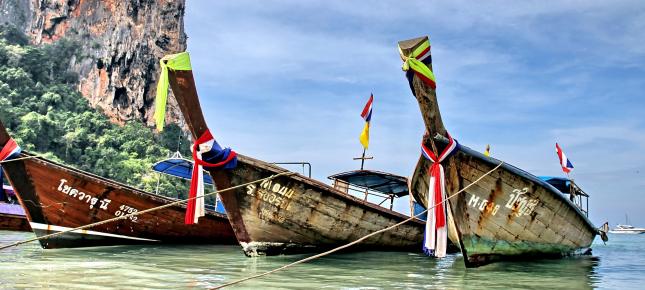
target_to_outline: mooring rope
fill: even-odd
[[[472,183],[466,186],[462,189],[444,199],[439,203],[434,206],[429,208],[422,212],[403,221],[386,228],[377,231],[369,234],[352,242],[313,256],[306,258],[297,261],[280,267],[263,273],[236,280],[210,289],[219,289],[241,283],[253,279],[265,276],[293,266],[319,258],[330,254],[349,247],[353,245],[361,242],[370,237],[388,231],[406,223],[418,217],[440,205],[446,201],[461,193],[473,185],[479,182],[486,176],[498,169],[505,161],[501,161],[497,166],[481,176]]]
[[[53,237],[74,231],[81,230],[104,224],[119,220],[121,220],[146,213],[158,210],[186,202],[193,199],[199,198],[203,198],[207,196],[244,187],[248,185],[276,178],[280,176],[296,174],[297,173],[287,171],[277,174],[271,175],[271,176],[224,189],[208,193],[201,197],[195,197],[177,201],[171,203],[137,212],[106,220],[70,229],[46,235],[6,245],[0,246],[0,250],[1,250],[39,240]]]
[[[22,157],[17,158],[9,159],[1,161],[0,160],[0,164],[5,163],[7,163],[22,160],[36,158],[40,158],[44,156],[42,155],[31,155]]]

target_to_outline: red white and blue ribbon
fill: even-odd
[[[223,149],[219,146],[208,129],[193,143],[192,151],[194,162],[189,193],[189,200],[187,206],[187,210],[185,218],[185,224],[194,224],[198,222],[198,218],[205,215],[204,188],[203,171],[204,167],[209,168],[215,168],[230,169],[235,167],[237,163],[236,153],[229,148]]]
[[[572,171],[574,167],[570,161],[566,156],[557,142],[556,145],[556,152],[559,158],[561,167],[564,172],[568,174]]]
[[[441,164],[448,156],[458,148],[458,142],[448,134],[449,142],[447,146],[438,157],[428,148],[422,142],[422,150],[423,156],[432,162],[429,171],[430,178],[429,185],[428,200],[427,205],[429,210],[424,237],[424,242],[423,249],[426,254],[438,257],[445,257],[447,246],[447,234],[446,198],[444,168]]]
[[[21,149],[17,144],[13,138],[10,138],[8,142],[5,144],[0,152],[0,161],[3,161],[17,157],[21,152]]]

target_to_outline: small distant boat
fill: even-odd
[[[614,228],[609,231],[609,233],[616,234],[641,234],[645,233],[645,228],[638,228],[631,225],[628,224],[630,224],[627,215],[626,216],[625,224],[619,224]]]
[[[503,164],[489,175],[482,178],[480,182],[448,201],[448,227],[454,226],[456,231],[448,233],[449,238],[460,246],[466,267],[476,267],[502,260],[535,259],[590,253],[591,243],[599,232],[579,206],[550,184],[525,171],[508,164]],[[454,146],[443,124],[437,100],[431,62],[429,37],[422,37],[399,42],[399,49],[405,68],[410,67],[406,74],[411,89],[418,102],[427,131],[422,143],[436,155],[452,144],[455,152],[443,162],[445,169],[445,185],[449,193],[455,193],[470,184],[502,162],[462,145]],[[426,208],[428,207],[428,172],[431,162],[421,155],[411,181],[411,195]]]
[[[616,234],[641,234],[645,233],[645,228],[637,228],[633,226],[629,225],[617,225],[617,226],[609,231],[609,233]]]
[[[18,204],[12,187],[7,185],[2,184],[3,176],[2,168],[0,166],[0,186],[1,184],[0,193],[0,230],[25,231],[31,231],[29,224],[24,211],[20,205]]]
[[[346,244],[373,232],[395,224],[410,217],[347,193],[346,188],[351,185],[362,187],[365,192],[374,190],[381,191],[385,202],[407,193],[407,182],[402,182],[405,178],[386,173],[370,171],[356,171],[334,176],[334,187],[296,173],[282,176],[256,184],[251,184],[243,188],[220,193],[221,198],[238,240],[247,256],[287,254],[301,252],[316,252]],[[178,70],[168,69],[168,79],[188,127],[195,139],[205,134],[208,130],[201,108],[191,70]],[[364,250],[408,250],[421,249],[425,222],[415,219],[394,229],[369,238],[351,248],[355,251]],[[208,169],[219,189],[255,181],[289,171],[285,169],[263,161],[237,154],[237,167],[229,170]],[[189,55],[185,53],[174,55],[174,60],[180,57],[185,66]],[[400,185],[378,188],[380,183],[395,184],[397,179]],[[161,61],[166,63],[167,57]]]
[[[39,157],[24,152],[19,156],[27,158],[10,162],[3,163],[3,169],[16,192],[16,196],[24,209],[33,232],[39,237],[102,221],[171,203],[177,200],[136,189],[123,184]],[[163,209],[117,221],[96,226],[89,229],[72,231],[56,236],[39,240],[42,247],[47,249],[156,243],[213,244],[236,244],[235,236],[226,216],[208,209],[206,215],[197,225],[184,225],[185,205],[175,205]],[[0,149],[11,139],[0,121]]]

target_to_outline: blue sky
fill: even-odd
[[[592,222],[620,223],[628,213],[632,224],[645,225],[645,32],[645,4],[641,1],[527,1],[523,2],[499,1],[372,1],[368,4],[363,1],[196,1],[188,1],[185,23],[198,89],[210,128],[220,143],[247,155],[267,161],[307,161],[313,163],[313,177],[326,181],[330,174],[359,168],[360,163],[351,159],[363,152],[358,137],[364,124],[359,115],[371,92],[375,95],[369,154],[376,158],[367,162],[366,168],[388,171],[407,176],[411,174],[420,152],[419,143],[424,130],[420,113],[403,74],[396,46],[397,41],[424,35],[430,35],[439,102],[445,126],[462,144],[481,151],[491,143],[492,155],[537,175],[562,175],[553,144],[558,141],[575,166],[572,176],[592,197],[590,201]],[[400,201],[395,208],[407,212],[407,202]]]

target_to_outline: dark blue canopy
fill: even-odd
[[[336,179],[344,181],[352,185],[380,192],[386,194],[392,194],[398,197],[404,196],[409,194],[408,186],[406,177],[404,177],[384,172],[367,170],[356,170],[358,171],[353,171],[336,174],[329,177],[331,179]]]
[[[561,192],[563,193],[570,194],[571,182],[568,178],[561,177],[545,176],[544,176],[539,176],[539,178],[546,182],[550,184]]]
[[[153,165],[153,170],[161,173],[180,178],[190,180],[192,175],[193,162],[189,160],[182,158],[168,158],[170,159],[163,160]],[[213,181],[211,177],[208,173],[204,172],[204,183],[209,184],[213,184]]]

